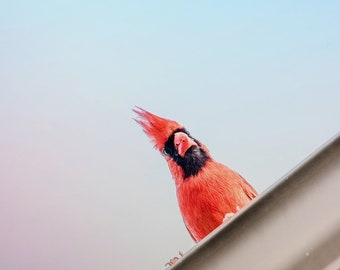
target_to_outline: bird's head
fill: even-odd
[[[197,174],[201,168],[205,165],[206,161],[210,158],[208,149],[202,144],[198,140],[194,139],[184,127],[175,121],[159,117],[141,108],[137,107],[133,110],[138,116],[138,118],[134,120],[140,125],[141,125],[144,131],[153,142],[156,149],[158,149],[168,162],[171,170],[173,162],[183,169],[184,178]]]

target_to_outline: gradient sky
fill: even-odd
[[[144,1],[1,1],[0,10],[0,269],[12,270],[137,269],[162,269],[166,261],[180,250],[185,252],[194,245],[185,228],[178,209],[174,185],[165,162],[133,120],[132,107],[138,105],[156,114],[180,122],[198,139],[207,145],[215,159],[238,171],[261,193],[340,130],[340,1]]]

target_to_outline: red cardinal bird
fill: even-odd
[[[192,137],[186,129],[181,125],[174,121],[159,117],[141,108],[137,107],[138,108],[133,110],[139,117],[136,122],[141,125],[144,131],[151,139],[155,146],[165,158],[167,162],[175,183],[179,207],[185,224],[192,238],[197,242],[201,240],[218,226],[223,223],[224,219],[228,219],[240,209],[257,196],[255,189],[243,178],[237,173],[226,166],[215,161],[211,156],[206,146],[196,139]]]

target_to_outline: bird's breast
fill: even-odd
[[[244,180],[235,172],[223,165],[215,162],[209,162],[198,175],[182,180],[178,179],[176,184],[178,201],[183,219],[190,233],[196,241],[199,241],[221,224],[222,224],[227,213],[235,213],[251,200],[245,192],[242,184]]]
[[[177,194],[179,206],[184,221],[194,240],[199,241],[203,238],[223,222],[225,214],[232,211],[232,207],[226,203],[225,196],[223,189],[216,184],[212,186],[208,183],[203,183],[200,181],[195,181],[198,179],[188,179],[183,182],[177,190]]]

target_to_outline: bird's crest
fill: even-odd
[[[138,115],[138,119],[133,119],[140,125],[141,125],[145,133],[150,137],[154,144],[155,148],[162,151],[164,145],[168,139],[175,130],[185,128],[179,124],[175,121],[162,118],[151,113],[141,108],[136,106],[136,109],[132,110]]]

